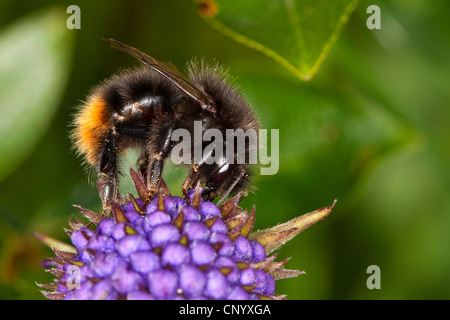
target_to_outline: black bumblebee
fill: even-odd
[[[253,111],[236,88],[229,85],[227,75],[218,65],[207,65],[203,63],[191,63],[188,67],[188,75],[187,79],[148,55],[134,48],[113,39],[104,38],[140,60],[145,66],[134,70],[129,70],[113,76],[94,88],[87,100],[79,109],[75,117],[72,137],[79,154],[83,155],[87,163],[96,170],[98,177],[97,184],[104,209],[109,211],[112,201],[118,201],[118,186],[119,160],[128,148],[140,149],[139,170],[143,175],[151,198],[158,188],[160,182],[164,161],[177,143],[171,140],[174,131],[181,128],[193,133],[195,121],[201,121],[203,131],[210,129],[218,129],[225,135],[226,129],[259,130],[259,122]],[[190,169],[182,187],[184,194],[199,183],[203,185],[202,199],[212,200],[221,195],[223,201],[228,195],[248,188],[250,180],[249,161],[239,163],[234,159],[222,159],[210,165],[203,159],[196,164],[192,158]],[[199,141],[192,141],[192,147],[199,143],[204,147],[206,143]]]

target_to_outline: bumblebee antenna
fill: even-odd
[[[225,193],[217,203],[217,206],[219,206],[225,201],[227,197],[232,191],[240,180],[246,175],[246,171],[243,169],[238,177],[234,180],[233,184],[229,187]]]

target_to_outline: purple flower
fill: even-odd
[[[57,278],[53,284],[40,284],[44,296],[53,299],[250,299],[258,298],[279,299],[285,296],[275,294],[275,280],[300,275],[302,271],[283,269],[288,259],[277,263],[272,252],[311,224],[323,218],[331,211],[332,207],[321,209],[266,230],[252,232],[255,219],[255,209],[249,213],[238,206],[240,194],[218,207],[214,203],[201,200],[201,188],[197,188],[189,193],[186,199],[171,196],[167,189],[159,190],[154,199],[135,199],[131,195],[129,202],[123,205],[113,204],[111,216],[103,216],[81,207],[76,207],[91,221],[86,225],[70,223],[72,230],[68,231],[73,246],[63,244],[46,236],[37,235],[43,242],[51,246],[56,256],[43,263]]]

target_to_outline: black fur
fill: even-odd
[[[156,191],[159,181],[164,160],[170,156],[170,151],[176,144],[168,142],[174,129],[183,128],[189,131],[193,139],[194,121],[202,121],[204,131],[211,128],[219,129],[225,139],[227,129],[258,130],[259,124],[255,115],[238,90],[230,85],[227,74],[217,65],[206,65],[203,61],[199,63],[191,63],[188,68],[188,82],[208,98],[208,104],[212,101],[214,108],[206,108],[204,104],[188,95],[179,88],[176,82],[147,67],[122,72],[106,80],[94,90],[93,94],[105,100],[109,131],[98,137],[101,146],[98,150],[99,163],[95,164],[98,171],[99,187],[104,207],[109,209],[111,201],[116,200],[118,186],[117,175],[118,161],[125,150],[129,148],[141,149],[140,166],[139,170],[144,173],[149,191]],[[215,164],[194,167],[193,158],[189,166],[190,170],[183,185],[184,193],[199,182],[204,185],[203,199],[212,200],[218,196],[237,192],[248,188],[251,174],[249,169],[247,148],[246,153],[247,163],[230,165],[226,171],[219,173],[221,165]],[[202,150],[210,142],[192,141],[191,151],[197,143],[202,143]]]

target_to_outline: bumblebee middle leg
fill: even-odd
[[[171,147],[172,143],[171,139],[173,131],[175,130],[175,123],[171,122],[168,126],[157,128],[159,132],[154,132],[155,130],[149,134],[162,138],[161,139],[158,144],[158,148],[153,151],[149,156],[150,159],[143,160],[141,163],[146,163],[147,165],[145,173],[147,186],[151,197],[155,194],[158,189],[163,169],[164,164],[164,160],[168,157]]]

